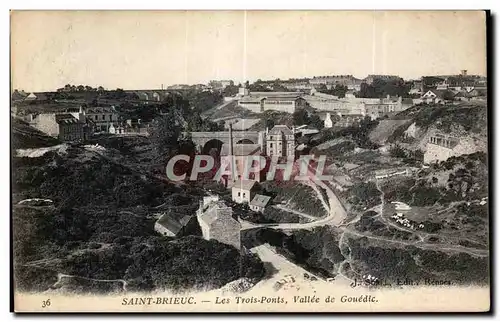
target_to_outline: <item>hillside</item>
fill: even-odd
[[[431,105],[423,104],[414,106],[397,114],[391,118],[385,120],[381,120],[378,126],[369,135],[372,140],[380,144],[397,144],[407,149],[426,151],[426,144],[431,136],[440,133],[459,138],[469,146],[473,146],[475,150],[487,152],[487,107],[471,104],[449,105]]]
[[[61,142],[54,138],[48,136],[42,132],[34,128],[29,126],[29,124],[24,121],[20,119],[15,117],[11,117],[11,144],[13,149],[19,149],[34,148],[47,147],[59,144]]]
[[[105,140],[107,147],[97,150],[91,146],[67,146],[63,149],[49,150],[39,157],[13,157],[12,183],[15,284],[23,291],[44,291],[50,289],[82,293],[162,290],[178,291],[193,288],[214,289],[243,276],[253,279],[260,279],[264,272],[263,264],[256,256],[241,254],[233,247],[211,240],[207,241],[198,236],[186,236],[173,239],[158,235],[154,230],[154,223],[162,209],[169,209],[189,215],[193,214],[204,191],[198,188],[166,182],[138,168],[131,166],[133,159],[120,155],[132,147],[109,139]],[[51,199],[52,203],[41,205],[26,205],[17,203],[27,198]]]

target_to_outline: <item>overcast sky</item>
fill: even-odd
[[[411,12],[331,11],[220,11],[216,12],[198,11],[185,12],[181,11],[77,11],[31,12],[13,12],[11,16],[11,59],[13,88],[34,91],[54,90],[67,84],[98,86],[113,89],[118,87],[126,89],[152,89],[175,84],[205,83],[212,79],[233,79],[236,83],[247,80],[350,74],[362,78],[369,74],[396,74],[406,78],[417,78],[422,75],[455,74],[466,68],[470,74],[486,75],[486,29],[484,12],[416,11]]]

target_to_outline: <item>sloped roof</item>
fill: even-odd
[[[174,234],[176,234],[189,222],[192,217],[193,216],[185,215],[183,216],[179,219],[173,218],[175,217],[170,214],[165,213],[158,219],[156,223],[161,225],[166,228]]]
[[[250,190],[254,188],[256,184],[256,181],[252,180],[244,180],[238,179],[240,180],[235,181],[232,187],[234,188],[238,188],[246,190]]]
[[[67,113],[62,113],[64,114],[56,114],[55,117],[57,123],[60,124],[71,124],[82,123],[71,114]]]
[[[259,96],[246,96],[239,100],[240,103],[258,103],[262,101],[265,97]]]
[[[260,195],[262,194],[256,194],[250,203],[251,206],[264,207],[268,204],[271,198],[270,196]]]
[[[199,218],[208,225],[209,225],[216,220],[222,217],[228,218],[232,219],[236,221],[232,216],[232,208],[227,206],[223,201],[212,201],[205,210],[200,216]]]
[[[17,90],[13,92],[11,96],[11,99],[15,101],[22,100],[23,100],[29,95],[23,91],[17,91]]]
[[[85,111],[88,114],[105,113],[116,113],[116,111],[111,107],[88,107],[90,108],[86,108]]]
[[[269,132],[268,134],[271,135],[275,135],[280,133],[280,132],[284,134],[285,135],[293,135],[293,134],[292,130],[287,127],[289,126],[283,125],[275,125]]]

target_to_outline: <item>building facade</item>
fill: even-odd
[[[266,135],[266,155],[271,156],[286,157],[295,156],[295,136],[293,130],[289,129],[287,125],[275,125]]]
[[[116,128],[118,127],[118,114],[114,107],[92,107],[84,109],[85,116],[95,124],[95,132],[108,132],[111,125]]]
[[[249,204],[250,209],[256,212],[264,212],[265,208],[268,204],[271,198],[270,196],[260,195],[262,194],[256,194]]]
[[[424,154],[424,163],[431,163],[444,161],[451,157],[474,153],[483,149],[481,146],[471,138],[458,138],[447,135],[437,133],[430,136],[426,145],[426,150]]]
[[[241,244],[241,240],[240,235],[241,225],[237,220],[233,218],[232,209],[219,200],[215,197],[209,197],[200,202],[200,207],[197,212],[197,219],[204,239],[209,240],[216,240],[220,242],[234,247],[240,250]]]
[[[243,180],[239,179],[241,180],[236,180],[233,184],[231,188],[232,196],[232,200],[237,203],[248,203],[252,200],[256,193],[257,187],[257,182],[253,180]]]

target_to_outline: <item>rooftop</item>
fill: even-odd
[[[203,212],[199,215],[199,219],[209,225],[214,221],[221,217],[233,219],[232,214],[232,208],[227,206],[224,202],[220,201],[213,201],[204,207]]]
[[[293,135],[293,134],[292,130],[287,127],[289,126],[283,125],[275,125],[269,132],[268,134],[271,135],[275,135],[280,133],[280,132],[284,134],[285,135]]]
[[[56,114],[55,117],[57,123],[60,124],[73,124],[82,123],[71,114],[67,113],[63,113],[65,114]]]
[[[175,216],[170,213],[165,213],[158,219],[156,223],[161,225],[166,228],[174,234],[176,234],[189,222],[192,217],[193,216],[185,215],[178,219],[173,217]]]
[[[270,196],[260,195],[262,194],[256,194],[252,200],[251,199],[250,205],[252,206],[265,207],[269,202],[271,198]]]
[[[251,190],[256,185],[256,181],[250,180],[243,180],[239,179],[233,183],[232,188],[237,188],[247,190]]]

